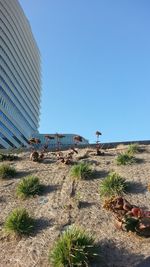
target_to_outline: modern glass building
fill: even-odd
[[[40,53],[32,33],[30,25],[18,1],[19,0],[0,0],[0,148],[17,148],[21,146],[26,146],[29,139],[33,133],[36,133],[39,125],[40,102],[41,86],[40,61]]]

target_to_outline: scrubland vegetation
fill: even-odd
[[[115,266],[120,267],[120,262],[122,258],[125,264],[121,266],[133,266],[134,261],[139,263],[150,254],[149,241],[145,238],[150,236],[150,222],[149,201],[150,197],[149,193],[150,189],[149,176],[150,175],[149,158],[150,146],[141,147],[137,144],[126,147],[103,150],[100,147],[81,149],[77,147],[66,151],[51,152],[43,151],[33,156],[33,150],[31,155],[27,152],[18,154],[18,158],[10,161],[9,157],[2,156],[0,167],[0,188],[1,192],[0,199],[1,210],[0,221],[1,229],[0,236],[0,240],[2,247],[0,254],[3,266],[10,266],[11,261],[13,266],[35,266],[67,267],[88,266]],[[144,255],[140,251],[140,246],[143,246]],[[20,249],[16,250],[14,246],[19,246]],[[115,244],[119,244],[119,248],[116,249]],[[98,139],[100,134],[98,131],[97,137]],[[133,246],[132,253],[130,247]]]

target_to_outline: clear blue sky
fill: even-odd
[[[149,121],[150,111],[150,0],[29,0],[19,0],[24,11],[30,22],[32,29],[34,35],[41,53],[42,67],[42,95],[40,125],[39,131],[42,133],[76,133],[85,137],[91,142],[95,141],[95,131],[98,130],[103,133],[101,140],[104,142],[130,140],[139,140],[150,139],[150,125]]]

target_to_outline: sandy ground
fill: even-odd
[[[88,158],[79,160],[89,162],[94,170],[96,170],[96,174],[91,180],[79,182],[75,198],[70,198],[70,194],[72,189],[72,182],[69,176],[70,167],[57,162],[53,154],[47,155],[51,158],[41,163],[37,163],[29,161],[29,153],[20,154],[20,160],[10,163],[17,168],[18,174],[15,179],[0,181],[0,267],[43,267],[52,266],[48,264],[48,254],[54,242],[61,233],[68,225],[73,224],[79,225],[95,236],[95,240],[99,244],[101,253],[103,257],[103,263],[93,266],[96,267],[104,266],[111,267],[119,267],[150,266],[150,260],[147,266],[143,264],[150,256],[150,238],[142,238],[137,236],[132,233],[128,233],[117,230],[114,225],[112,213],[103,209],[103,202],[99,195],[99,184],[101,179],[105,178],[109,171],[114,170],[127,180],[135,183],[130,193],[126,197],[131,203],[150,210],[150,192],[147,191],[147,186],[150,181],[150,146],[143,146],[145,151],[136,155],[140,162],[125,166],[116,166],[115,159],[119,150],[115,149],[105,151],[105,156],[95,156],[93,149],[81,149],[76,157],[83,155],[88,151]],[[37,223],[36,232],[30,237],[17,238],[6,236],[3,230],[3,223],[10,212],[17,207],[25,207],[36,219]],[[45,190],[42,196],[38,196],[25,200],[21,200],[16,197],[16,187],[20,180],[28,174],[33,174],[39,177],[41,181],[45,186]],[[80,207],[77,206],[79,200],[80,202]],[[120,147],[120,149],[126,149],[126,147]]]

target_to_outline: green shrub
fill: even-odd
[[[75,227],[71,227],[63,233],[60,237],[56,242],[52,250],[49,255],[49,262],[51,262],[52,263],[54,267],[75,267],[80,266],[84,267],[89,266],[89,262],[99,255],[96,254],[96,248],[94,245],[94,239],[89,235],[85,233],[85,231]]]
[[[16,169],[7,164],[4,164],[0,165],[0,178],[5,179],[14,177],[16,174]]]
[[[127,153],[131,155],[133,155],[138,152],[139,152],[139,145],[137,144],[130,144],[128,147]]]
[[[17,191],[16,191],[18,196],[22,198],[27,198],[25,197],[33,196],[37,194],[40,194],[42,190],[43,186],[40,184],[39,179],[38,177],[32,176],[28,176],[22,180],[18,185],[17,187]]]
[[[33,231],[35,224],[35,220],[29,216],[28,212],[24,209],[20,208],[12,211],[6,220],[4,226],[5,231],[9,233],[12,233],[20,235],[28,235]]]
[[[13,161],[18,159],[18,156],[11,154],[2,154],[1,152],[0,157],[0,161]]]
[[[137,218],[125,216],[124,219],[124,226],[126,230],[126,231],[130,231],[135,232],[137,227],[138,227],[139,223],[139,219]]]
[[[117,164],[118,165],[124,165],[131,164],[135,162],[135,157],[134,159],[133,155],[130,154],[126,152],[127,153],[123,153],[119,155],[118,156],[116,160]]]
[[[4,155],[2,154],[0,154],[0,161],[3,161],[4,159]]]
[[[70,172],[70,176],[73,178],[78,180],[79,179],[86,179],[90,178],[92,174],[92,170],[89,164],[85,163],[80,163],[75,165],[71,168]]]
[[[124,178],[120,177],[117,173],[113,172],[111,172],[102,182],[101,180],[100,187],[100,196],[111,196],[120,195],[127,190],[129,185],[125,180]]]

